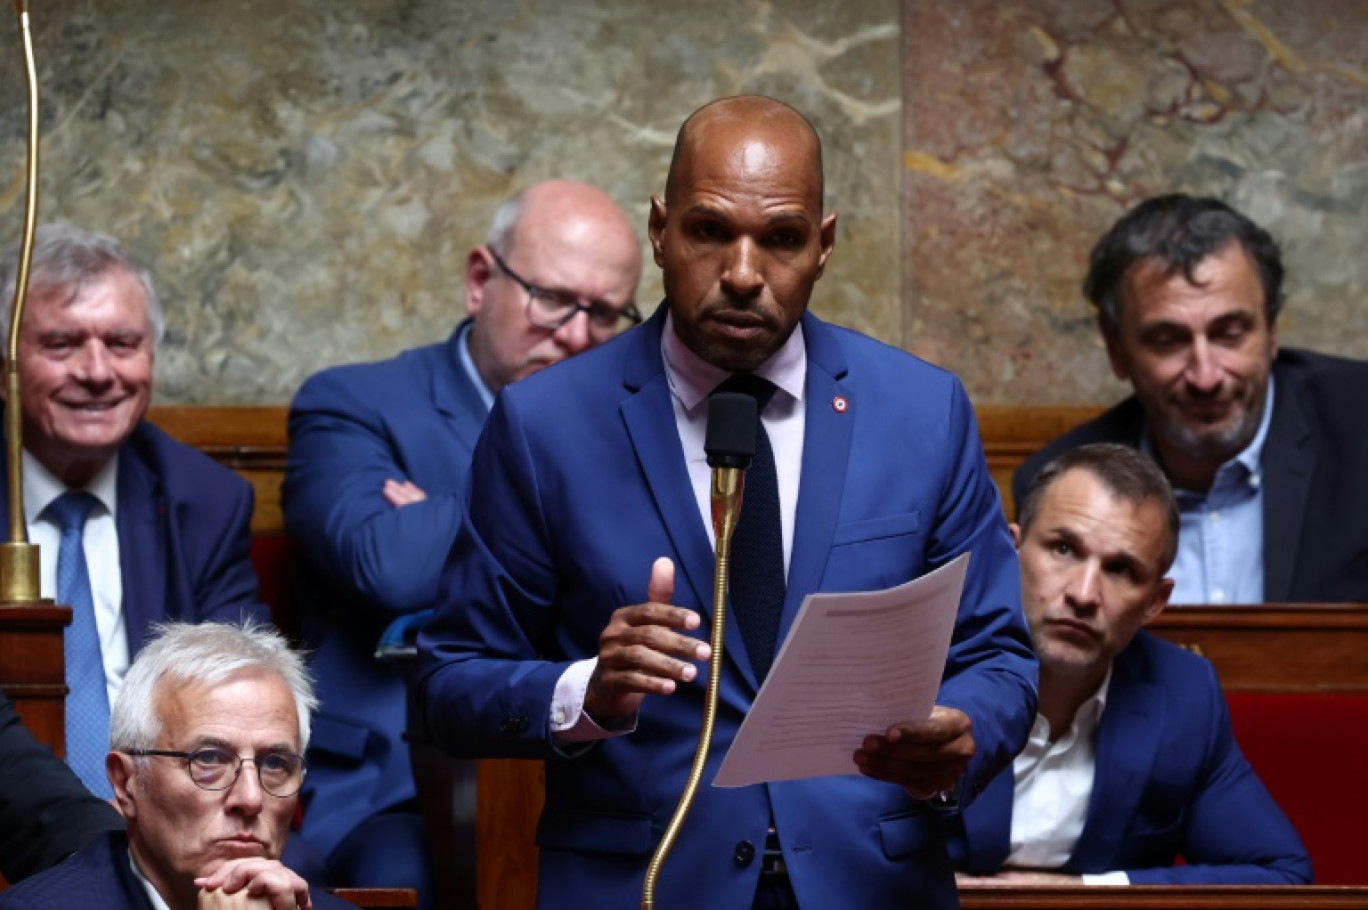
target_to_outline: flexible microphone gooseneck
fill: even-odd
[[[756,399],[746,394],[723,392],[710,396],[705,446],[708,464],[712,468],[710,488],[711,514],[716,541],[710,661],[703,720],[690,772],[681,798],[649,865],[643,887],[642,910],[655,910],[654,893],[660,870],[677,837],[698,789],[711,743],[720,688],[731,537],[739,517],[746,469],[755,453],[758,418]]]

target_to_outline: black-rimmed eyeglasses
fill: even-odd
[[[532,325],[550,331],[555,331],[573,319],[579,312],[587,314],[590,331],[595,337],[606,338],[642,322],[642,316],[633,303],[622,309],[600,301],[583,304],[576,296],[542,288],[528,281],[512,270],[493,248],[489,247],[489,253],[500,269],[527,293],[526,316]]]
[[[192,752],[163,750],[132,750],[125,753],[137,757],[169,757],[183,760],[192,781],[203,790],[220,791],[231,788],[240,775],[243,763],[249,761],[254,764],[262,790],[273,796],[284,798],[295,795],[302,786],[306,770],[304,756],[284,751],[269,752],[253,758],[244,758],[224,749],[207,748]]]

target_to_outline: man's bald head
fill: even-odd
[[[636,247],[635,229],[626,215],[613,199],[597,187],[581,181],[557,178],[542,181],[527,187],[503,203],[496,212],[489,231],[487,245],[503,256],[510,256],[522,233],[533,233],[548,225],[574,224],[585,229],[595,229],[604,233],[615,244],[626,240],[622,245]],[[529,222],[530,232],[521,231],[524,222]]]
[[[792,142],[809,145],[811,171],[815,176],[818,210],[822,211],[824,184],[821,142],[816,129],[808,119],[791,106],[772,98],[756,95],[744,95],[718,99],[702,106],[687,118],[678,132],[666,181],[666,203],[670,203],[689,179],[697,152],[719,138],[715,133],[722,131],[733,137],[738,131],[788,134]],[[734,139],[721,144],[732,146],[736,144]]]
[[[487,243],[472,250],[467,259],[466,310],[475,319],[469,335],[470,357],[491,392],[607,339],[615,329],[596,326],[581,309],[556,328],[539,325],[531,309],[534,290],[541,300],[572,301],[568,304],[637,316],[633,300],[641,268],[641,252],[637,235],[625,213],[607,194],[595,187],[575,180],[555,179],[536,183],[503,204],[496,213]]]
[[[665,199],[654,197],[648,227],[656,263],[660,266],[675,335],[704,361],[727,371],[755,371],[784,345],[798,325],[834,245],[836,215],[824,215],[820,143],[811,124],[790,107],[767,97],[747,96],[717,100],[694,113],[681,128],[667,181]]]

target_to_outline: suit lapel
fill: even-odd
[[[806,593],[819,591],[838,519],[847,474],[853,430],[862,403],[845,385],[847,365],[833,332],[814,317],[805,313],[802,322],[807,358],[804,446],[785,604],[779,632],[779,643],[785,639]]]
[[[1064,869],[1116,868],[1126,830],[1126,820],[1134,817],[1155,760],[1165,718],[1165,697],[1161,688],[1144,681],[1138,663],[1143,659],[1141,650],[1134,643],[1116,659],[1106,707],[1097,733],[1094,782],[1085,823],[1074,852]]]
[[[443,368],[430,369],[431,395],[435,408],[446,417],[447,428],[463,445],[467,451],[472,451],[488,414],[483,398],[467,372],[460,356],[460,337],[472,320],[468,319],[460,324],[451,336],[443,352],[448,361]]]
[[[119,906],[125,907],[131,910],[155,910],[145,889],[134,873],[129,860],[129,849],[126,835],[121,832],[111,832],[105,835],[106,841],[98,847],[102,852],[107,849],[108,853],[100,857],[101,862],[109,863],[123,901]],[[97,849],[93,843],[89,849]]]
[[[133,446],[124,445],[119,454],[117,489],[118,504],[117,531],[120,549],[122,604],[130,653],[136,656],[144,641],[150,622],[177,617],[167,615],[166,602],[169,579],[166,567],[165,513],[166,505],[155,474],[140,457]]]
[[[1263,518],[1264,600],[1270,602],[1285,601],[1290,594],[1293,570],[1301,540],[1307,497],[1316,461],[1311,431],[1302,408],[1298,389],[1293,378],[1279,370],[1275,375],[1274,410],[1262,453],[1263,481]]]
[[[651,497],[680,560],[676,568],[676,588],[683,582],[690,587],[705,616],[711,616],[713,556],[705,530],[702,525],[675,423],[672,400],[660,350],[660,344],[666,307],[662,305],[654,316],[640,329],[633,331],[624,371],[624,386],[627,393],[619,408],[640,469],[644,475]],[[728,648],[734,656],[738,648],[731,647],[729,623]]]

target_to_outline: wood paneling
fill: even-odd
[[[280,533],[283,529],[279,498],[287,444],[287,407],[168,406],[151,408],[148,418],[171,436],[197,448],[244,476],[254,487],[257,503],[252,526],[255,533]],[[1012,513],[1010,494],[1011,474],[1023,459],[1065,431],[1099,413],[1098,407],[1032,407],[984,406],[976,409],[989,470],[1002,495],[1009,517]]]
[[[1154,633],[1208,657],[1215,667],[1226,692],[1368,692],[1368,609],[1363,605],[1323,604],[1273,604],[1263,605],[1171,606],[1149,627]]]
[[[174,438],[193,446],[244,477],[253,487],[256,500],[251,529],[258,534],[283,532],[283,519],[280,507],[280,486],[283,476],[287,444],[287,407],[178,406],[150,408],[147,418]]]

